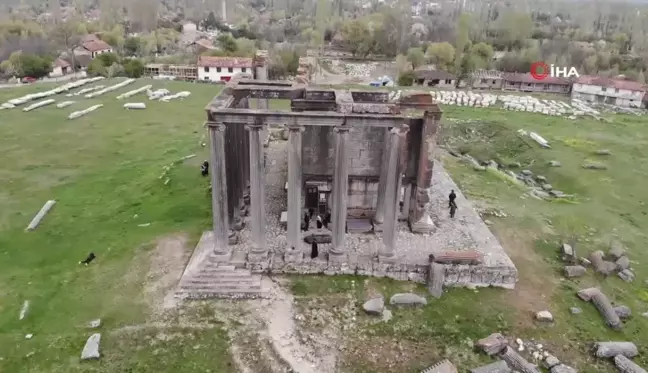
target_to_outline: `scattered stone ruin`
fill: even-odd
[[[434,156],[442,112],[429,93],[411,92],[392,101],[388,91],[334,90],[281,81],[269,81],[260,79],[231,82],[207,106],[207,127],[211,144],[211,166],[213,231],[204,233],[181,280],[181,295],[187,297],[219,296],[218,278],[210,275],[219,265],[253,272],[369,275],[434,284],[434,289],[443,286],[495,286],[513,288],[517,278],[516,269],[497,241],[440,165],[435,165]],[[455,190],[462,215],[455,220],[447,216],[449,189]],[[288,143],[268,143],[268,132],[283,127]],[[290,100],[290,111],[270,110],[268,100]],[[318,243],[319,255],[312,259],[310,255],[313,241]],[[316,222],[318,217],[331,217],[326,227]],[[237,287],[232,285],[227,294],[236,294]],[[305,227],[305,214],[313,216]],[[254,99],[257,108],[250,107]]]

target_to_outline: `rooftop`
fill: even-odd
[[[601,86],[601,87],[621,89],[633,91],[647,91],[647,86],[638,82],[626,80],[609,78],[597,76],[582,76],[575,81],[579,84]]]
[[[94,40],[93,40],[82,43],[82,47],[87,50],[91,52],[96,52],[111,49],[113,48],[110,45],[103,41],[98,39]]]
[[[415,70],[414,73],[419,79],[423,78],[431,80],[456,80],[457,78],[456,76],[445,71],[440,70],[436,70],[425,67]]]
[[[53,62],[54,67],[59,67],[63,68],[66,67],[70,67],[71,65],[70,63],[60,58],[58,58]]]
[[[252,68],[253,64],[252,58],[240,57],[222,57],[204,56],[200,56],[197,65],[201,67],[210,67],[233,68]]]
[[[419,120],[423,115],[422,111],[435,115],[442,112],[428,92],[407,91],[398,97],[388,91],[337,90],[282,81],[251,80],[242,79],[229,83],[210,103],[206,109],[211,122],[219,116],[221,121],[252,123],[258,117],[262,117],[267,123],[282,125],[286,123],[295,123],[304,125],[335,126],[376,126],[391,127],[413,120]],[[255,99],[253,98],[291,100],[291,112],[271,110],[261,110],[238,107],[242,99]]]
[[[536,79],[529,73],[507,73],[502,76],[504,80],[513,82],[530,83],[557,84],[555,85],[571,85],[571,80],[564,78],[556,78],[548,76],[541,80]]]

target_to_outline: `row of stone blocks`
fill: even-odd
[[[327,260],[323,259],[305,260],[300,257],[296,260],[285,261],[274,255],[270,255],[268,259],[257,262],[247,261],[244,265],[254,273],[289,274],[357,275],[376,277],[386,277],[401,281],[411,281],[429,285],[435,281],[446,287],[465,287],[469,286],[482,287],[492,286],[513,289],[517,280],[517,269],[513,266],[485,266],[480,259],[475,259],[482,254],[471,252],[459,252],[454,256],[453,251],[440,254],[436,254],[430,257],[431,263],[419,264],[414,264],[394,262],[384,262],[378,257],[367,257],[341,261],[334,258]],[[434,268],[443,275],[433,279]]]

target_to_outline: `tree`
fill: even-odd
[[[474,59],[475,67],[478,68],[486,68],[490,67],[491,60],[494,53],[492,46],[485,43],[481,42],[472,46],[470,52],[471,57]]]
[[[219,36],[217,40],[220,47],[223,51],[227,52],[232,53],[236,52],[238,47],[236,41],[231,35],[227,34],[223,34]]]
[[[218,21],[213,11],[209,13],[207,17],[203,22],[204,27],[208,29],[216,29],[218,25]]]
[[[463,59],[464,50],[469,42],[470,16],[466,14],[462,14],[459,18],[456,32],[455,49],[455,66],[456,70],[460,70]]]
[[[138,59],[130,59],[124,66],[124,71],[126,75],[130,78],[138,78],[142,76],[145,68],[143,62]]]
[[[103,53],[99,55],[94,59],[101,61],[102,65],[107,68],[108,67],[118,62],[118,58],[116,54],[112,53]]]
[[[502,18],[499,23],[498,35],[502,43],[506,45],[509,50],[513,48],[518,48],[522,46],[523,41],[531,37],[533,30],[533,21],[529,14],[508,12],[502,16]]]
[[[401,86],[412,86],[414,81],[416,77],[414,72],[410,70],[411,71],[406,71],[401,73],[398,78],[398,84]]]
[[[76,63],[74,49],[80,45],[81,41],[81,36],[79,33],[79,23],[75,20],[68,20],[68,21],[57,24],[52,33],[52,37],[60,46],[64,48],[72,60],[72,69],[76,72]]]
[[[88,75],[93,76],[104,76],[104,77],[108,76],[108,72],[106,67],[105,67],[100,59],[96,58],[96,59],[92,60],[88,66],[87,71]]]
[[[408,61],[412,64],[412,68],[415,69],[420,66],[425,62],[425,55],[422,49],[420,48],[410,48],[408,51],[407,57]]]
[[[135,56],[139,54],[141,47],[141,39],[138,37],[127,37],[129,38],[125,39],[124,46],[124,53],[128,56]]]
[[[450,43],[445,42],[441,43],[433,43],[428,47],[427,52],[428,58],[431,63],[436,65],[437,69],[450,70],[452,66],[455,59],[455,49]]]
[[[344,40],[344,44],[350,49],[354,56],[366,57],[373,49],[374,45],[374,40],[371,32],[366,22],[356,19],[345,23],[342,28],[341,33]]]
[[[52,61],[50,58],[45,58],[34,55],[21,53],[19,58],[20,60],[20,64],[19,77],[32,77],[37,79],[45,76],[51,71]]]

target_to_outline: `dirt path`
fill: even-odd
[[[150,328],[162,330],[177,328],[182,328],[206,331],[218,326],[199,316],[194,316],[197,310],[206,306],[214,310],[213,316],[222,322],[231,342],[230,353],[240,373],[335,373],[337,356],[335,347],[326,339],[312,336],[305,338],[301,336],[295,322],[296,312],[293,296],[276,281],[266,276],[262,281],[262,288],[267,297],[262,299],[243,301],[214,300],[180,303],[174,297],[175,288],[181,276],[190,251],[187,247],[188,239],[183,233],[161,237],[157,242],[156,249],[149,254],[150,267],[144,292],[152,311],[146,323],[137,325],[127,325],[113,331],[116,334],[124,334]]]
[[[266,301],[259,302],[256,309],[257,313],[264,319],[268,328],[268,335],[274,349],[281,359],[285,361],[295,373],[335,373],[336,355],[327,345],[326,341],[320,340],[311,340],[307,345],[299,336],[294,319],[295,313],[293,296],[269,278],[264,278],[262,287],[267,290],[271,298]]]

